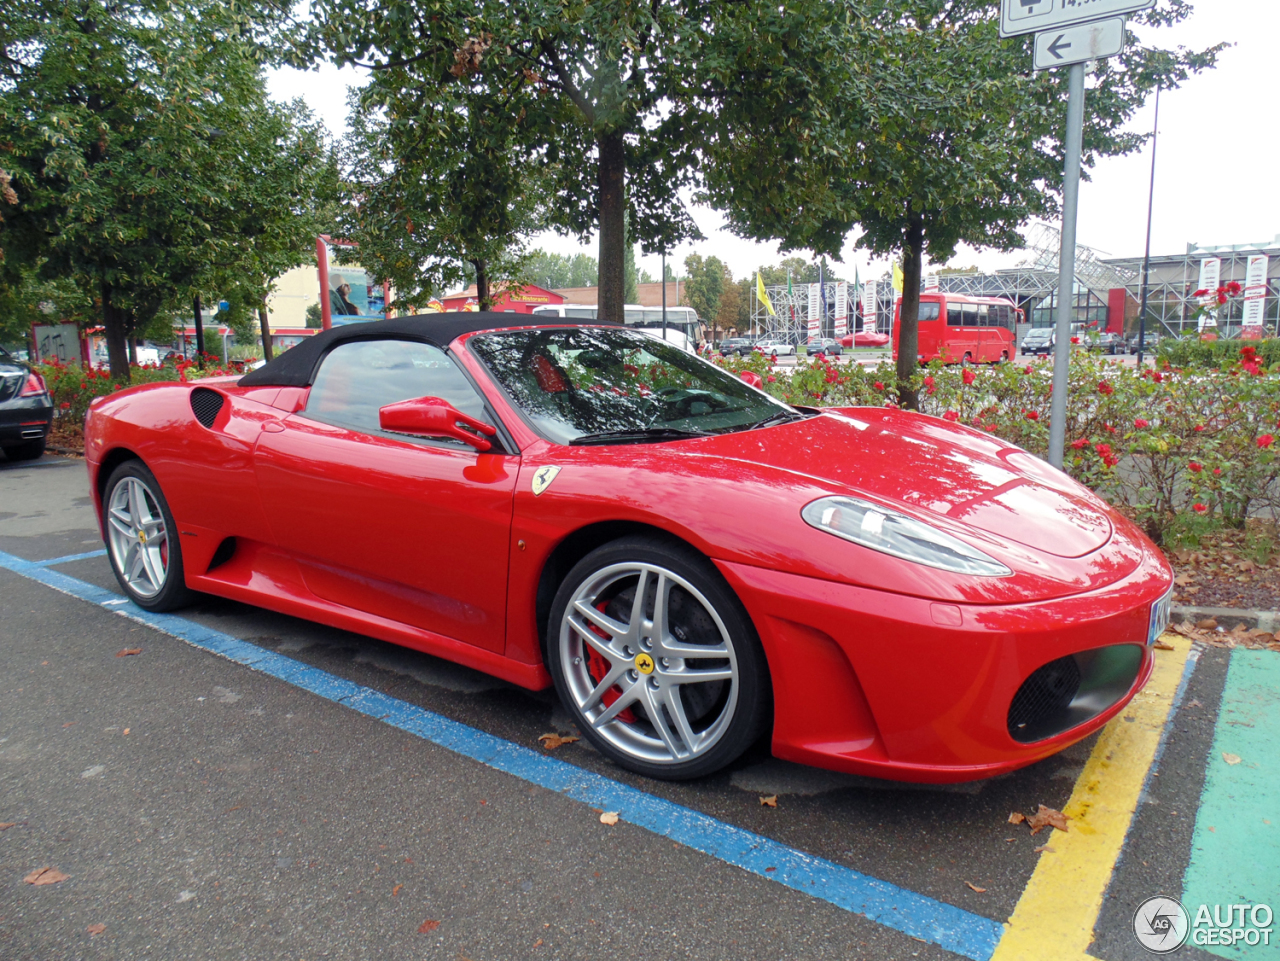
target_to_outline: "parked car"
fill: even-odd
[[[1042,354],[1049,355],[1052,351],[1054,340],[1054,330],[1050,327],[1034,328],[1028,331],[1020,345],[1020,353],[1038,355]]]
[[[749,338],[726,338],[719,342],[716,349],[723,356],[737,355],[744,358],[751,353],[755,345]]]
[[[53,418],[53,402],[43,378],[0,347],[0,448],[9,460],[34,460],[43,455]]]
[[[1147,352],[1153,352],[1163,338],[1163,335],[1153,330],[1146,330],[1145,337],[1143,343],[1143,349]],[[1126,343],[1128,353],[1137,355],[1139,347],[1139,334],[1135,332],[1128,339]]]
[[[1111,332],[1103,332],[1088,340],[1088,349],[1093,352],[1103,353],[1111,355],[1127,353],[1127,344],[1121,335]]]
[[[768,356],[775,358],[781,356],[796,356],[796,345],[776,340],[767,340],[758,342],[755,346],[755,349]]]
[[[1153,672],[1154,643],[1167,623],[1173,573],[1164,556],[1126,516],[1041,459],[965,426],[903,410],[833,411],[787,405],[686,351],[623,327],[529,325],[529,316],[475,311],[344,325],[318,333],[248,375],[139,385],[94,400],[84,428],[89,487],[116,577],[126,595],[147,611],[173,610],[204,592],[402,644],[540,691],[554,686],[582,737],[606,758],[643,775],[681,780],[720,770],[765,736],[777,756],[850,773],[927,782],[966,781],[1016,770],[1086,738],[1123,710]]]
[[[808,342],[806,349],[807,356],[814,356],[820,353],[829,356],[840,356],[842,353],[842,348],[839,342],[830,338],[819,338]]]

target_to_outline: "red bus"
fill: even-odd
[[[920,299],[918,323],[918,357],[922,364],[940,357],[944,363],[978,363],[1008,360],[1016,355],[1016,324],[1020,322],[1024,313],[1008,300],[1000,298],[972,297],[949,293],[922,293]],[[900,329],[901,305],[900,300],[895,313],[893,352],[895,361],[898,355],[898,333]]]

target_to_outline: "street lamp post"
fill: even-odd
[[[1144,362],[1146,316],[1148,301],[1148,290],[1151,235],[1158,128],[1159,102],[1161,89],[1158,85],[1155,103],[1155,117],[1153,126],[1152,155],[1149,191],[1149,199],[1145,249],[1142,274],[1137,363],[1140,369]]]

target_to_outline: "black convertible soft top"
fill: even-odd
[[[536,325],[541,319],[563,324],[559,318],[536,318],[514,312],[443,312],[338,326],[308,338],[263,366],[243,376],[237,383],[244,387],[287,386],[301,387],[310,386],[320,362],[330,349],[346,341],[391,337],[396,337],[424,342],[443,348],[459,336],[472,332],[530,324]]]

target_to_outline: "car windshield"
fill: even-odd
[[[1030,340],[1045,340],[1050,338],[1052,334],[1052,329],[1046,328],[1032,330],[1028,332],[1025,339]]]
[[[729,432],[803,416],[798,411],[775,400],[714,365],[669,344],[621,329],[584,327],[580,328],[511,331],[472,336],[467,345],[479,356],[514,403],[537,430],[552,442],[567,444],[661,441],[692,435]]]

